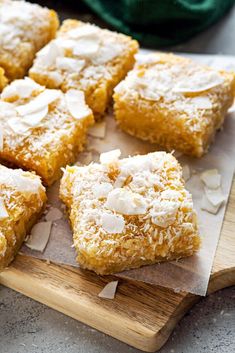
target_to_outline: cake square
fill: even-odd
[[[46,200],[46,196],[45,189],[42,185],[40,178],[34,174],[29,172],[25,172],[19,169],[10,169],[4,166],[0,165],[0,270],[7,266],[13,259],[23,242],[30,229],[37,220],[41,213]]]
[[[52,89],[46,89],[29,78],[15,80],[2,91],[0,102],[0,160],[10,163],[30,171],[34,171],[40,176],[46,185],[50,185],[61,176],[61,167],[74,162],[78,152],[82,150],[86,139],[86,132],[89,126],[93,124],[93,114],[86,104],[83,92],[76,90],[70,90],[64,94],[60,90]]]
[[[76,166],[66,168],[61,181],[60,192],[60,197],[69,209],[72,228],[74,245],[77,252],[77,261],[83,267],[94,271],[98,274],[109,274],[162,261],[177,259],[191,255],[200,248],[200,237],[198,232],[197,219],[193,206],[191,195],[185,190],[181,167],[173,156],[165,152],[158,152],[121,159],[119,150],[114,150],[100,155],[101,164],[93,163],[87,166],[80,167]]]
[[[207,152],[211,143],[215,137],[216,131],[222,127],[226,113],[234,101],[235,83],[235,77],[233,73],[218,70],[196,63],[190,59],[171,54],[155,53],[156,54],[141,55],[137,56],[137,62],[134,68],[127,76],[115,89],[114,98],[114,108],[116,120],[121,129],[134,136],[158,144],[160,148],[169,151],[175,149],[191,156],[200,157]]]
[[[78,89],[84,91],[87,103],[93,111],[94,115],[98,117],[104,114],[112,94],[113,89],[125,76],[128,71],[133,67],[134,61],[134,55],[138,49],[138,45],[137,41],[133,40],[128,36],[97,27],[97,26],[75,20],[65,20],[60,29],[55,40],[51,41],[47,46],[37,53],[36,58],[30,72],[30,77],[37,82],[50,88],[59,88],[66,92],[69,88]]]
[[[0,3],[0,66],[4,68],[7,77],[11,80],[23,77],[32,64],[36,52],[49,42],[54,37],[59,24],[57,14],[53,11],[41,6],[23,1],[1,0]]]

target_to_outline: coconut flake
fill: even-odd
[[[197,73],[180,81],[180,82],[176,84],[173,90],[175,92],[180,93],[201,92],[215,87],[223,83],[224,81],[223,77],[216,72],[212,71],[208,71],[210,72]]]
[[[100,155],[100,163],[103,164],[108,164],[117,162],[120,156],[121,156],[121,152],[120,149],[116,149],[108,152],[102,153]]]
[[[83,37],[88,37],[92,36],[92,37],[99,33],[99,28],[93,25],[82,25],[84,26],[79,26],[74,29],[73,29],[68,32],[68,36],[71,38],[77,39]]]
[[[26,78],[17,80],[14,81],[3,90],[1,97],[3,99],[11,98],[12,97],[17,96],[21,98],[27,98],[31,96],[33,91],[38,90],[42,87],[39,85],[31,79],[27,77]]]
[[[106,197],[113,188],[111,183],[103,182],[105,183],[98,183],[94,184],[93,188],[92,189],[93,193],[96,198],[102,198]]]
[[[175,221],[177,212],[180,206],[180,202],[168,200],[163,200],[157,199],[153,201],[152,208],[150,211],[150,214],[152,218],[152,222],[157,225],[161,227],[165,228],[172,224]]]
[[[195,108],[202,109],[211,109],[213,106],[211,100],[210,101],[209,97],[205,96],[197,96],[199,97],[194,97],[189,100],[190,104],[194,105],[195,106],[197,107]]]
[[[51,220],[47,222],[42,222],[38,223],[32,228],[31,233],[26,243],[25,243],[27,247],[28,247],[32,250],[38,251],[43,253],[45,249],[49,240],[52,224]]]
[[[85,64],[85,60],[79,60],[68,57],[59,57],[57,58],[56,59],[56,67],[61,70],[65,70],[69,72],[75,73],[79,73],[81,71]]]
[[[108,44],[105,40],[105,45],[101,46],[99,50],[98,54],[92,61],[96,64],[101,65],[106,63],[112,60],[123,53],[123,45],[121,45],[115,42],[112,43],[108,42]]]
[[[59,209],[53,207],[51,208],[50,208],[45,217],[46,221],[50,221],[52,222],[58,220],[62,218],[63,214]]]
[[[107,233],[112,234],[118,234],[123,232],[125,224],[124,218],[120,215],[116,215],[107,213],[103,213],[101,217],[101,223],[102,227]]]
[[[40,64],[46,67],[54,66],[56,60],[59,56],[63,56],[64,54],[64,52],[62,48],[57,44],[57,40],[53,40],[47,45],[37,53],[37,55],[40,59]]]
[[[73,48],[73,54],[82,57],[87,57],[89,58],[97,53],[99,49],[100,43],[100,39],[97,37],[95,36],[93,37],[89,36],[91,37],[83,38],[77,40],[75,45]]]
[[[201,172],[200,178],[208,188],[212,189],[216,189],[220,187],[221,183],[221,175],[219,174],[217,169],[210,169],[208,170],[207,170],[202,173]]]
[[[140,195],[129,190],[127,190],[123,188],[117,188],[113,190],[108,194],[106,204],[105,202],[105,207],[110,210],[120,213],[124,215],[136,215],[145,214],[147,210],[147,204],[143,196]]]
[[[73,117],[77,119],[81,119],[88,116],[90,113],[91,115],[91,111],[86,104],[85,99],[84,93],[81,91],[73,89],[71,89],[65,93],[65,98],[68,109]]]
[[[159,55],[155,54],[151,53],[153,54],[135,54],[135,59],[137,63],[137,64],[142,65],[156,63],[160,61],[160,59]]]
[[[182,166],[182,175],[184,180],[187,181],[190,179],[191,175],[191,171],[189,165],[186,164]]]
[[[0,220],[2,220],[8,217],[9,217],[9,215],[5,206],[3,199],[0,198]]]
[[[12,170],[8,178],[8,183],[14,187],[19,191],[27,195],[37,194],[42,187],[44,189],[38,177],[30,178],[28,176],[22,175],[22,171],[20,170]],[[1,182],[1,177],[0,180]]]
[[[166,190],[162,191],[160,195],[162,199],[176,201],[178,201],[182,196],[180,192],[176,190],[170,189],[164,189]]]
[[[23,123],[25,123],[32,127],[38,126],[38,125],[41,121],[42,120],[47,116],[48,112],[48,106],[45,106],[40,110],[33,113],[27,115],[23,117]]]
[[[215,206],[210,202],[206,196],[207,195],[203,195],[201,203],[201,209],[208,212],[212,214],[217,214],[218,211],[221,205],[222,204],[217,204],[219,205]]]
[[[114,299],[115,297],[116,292],[118,284],[118,281],[113,281],[111,282],[110,282],[106,285],[105,286],[102,290],[98,295],[98,297],[106,299]]]
[[[8,120],[7,121],[8,126],[17,134],[25,134],[29,129],[29,125],[17,117],[13,117],[15,118],[11,118]]]
[[[43,109],[43,108],[47,106],[56,100],[61,96],[61,92],[59,90],[51,89],[46,89],[35,98],[28,103],[20,106],[16,107],[16,111],[17,111],[19,115],[23,116],[31,114]]]
[[[92,136],[93,137],[99,138],[103,138],[105,137],[106,129],[106,122],[104,121],[100,122],[98,122],[91,127],[88,131],[88,135]]]
[[[205,188],[205,194],[207,198],[213,206],[215,206],[222,205],[226,198],[225,197],[222,192],[221,188],[215,189],[210,189],[206,187]]]

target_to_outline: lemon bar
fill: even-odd
[[[70,211],[70,218],[73,231],[74,244],[77,251],[77,261],[83,267],[94,271],[98,274],[109,274],[162,261],[177,259],[191,255],[200,248],[200,237],[198,232],[197,219],[193,206],[191,195],[185,190],[181,167],[173,156],[165,152],[158,152],[121,159],[119,149],[101,154],[100,163],[92,163],[87,166],[79,167],[75,166],[66,168],[61,181],[60,196]]]
[[[52,89],[48,89],[36,83],[30,77],[25,79],[15,80],[2,91],[0,102],[0,160],[13,164],[27,170],[34,171],[40,176],[46,185],[52,184],[56,179],[60,177],[62,167],[74,161],[78,151],[82,150],[86,137],[87,128],[92,125],[94,120],[92,112],[85,102],[84,93],[81,91],[71,89],[64,94],[60,90]]]
[[[51,41],[45,48],[38,52],[32,68],[30,70],[30,77],[37,82],[50,88],[60,88],[65,92],[69,89],[73,88],[83,90],[85,94],[87,103],[97,118],[104,113],[112,94],[113,89],[124,77],[128,71],[133,67],[134,61],[134,55],[138,49],[138,43],[127,36],[99,28],[97,26],[85,23],[75,20],[65,20],[60,29],[55,40]]]
[[[0,66],[4,68],[7,77],[11,80],[23,77],[32,64],[36,52],[49,42],[54,37],[59,24],[57,14],[53,11],[41,6],[23,1],[0,0]]]
[[[219,71],[196,63],[189,59],[171,54],[153,53],[155,54],[141,55],[137,56],[137,62],[134,68],[120,84],[115,88],[114,99],[114,107],[116,120],[121,129],[134,136],[158,144],[160,148],[169,151],[175,149],[191,156],[200,157],[207,152],[215,137],[216,131],[222,127],[226,113],[234,101],[235,85],[235,74],[223,71]]]
[[[19,169],[10,169],[0,165],[0,270],[7,266],[13,259],[22,244],[27,233],[36,221],[43,209],[46,199],[45,189],[42,185],[40,178],[34,174],[29,172],[25,172]]]

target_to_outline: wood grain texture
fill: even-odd
[[[101,299],[97,295],[106,283],[113,279],[113,276],[104,277],[95,275],[94,273],[64,266],[59,266],[21,255],[19,255],[10,267],[0,274],[0,282],[5,285],[93,327],[135,347],[145,351],[152,352],[160,348],[168,338],[178,321],[185,313],[200,297],[186,293],[176,293],[168,289],[128,280],[120,280],[115,300],[107,300]],[[214,261],[208,292],[211,293],[219,289],[235,284],[235,183],[233,183],[231,194],[226,213],[221,236]]]

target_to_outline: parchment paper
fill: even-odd
[[[195,159],[182,156],[177,158],[181,163],[189,165],[193,174],[186,184],[187,189],[191,192],[193,196],[194,206],[198,213],[200,230],[203,240],[202,247],[197,255],[177,261],[169,262],[143,267],[139,269],[122,272],[119,276],[171,288],[177,291],[185,291],[200,295],[205,295],[206,293],[214,257],[223,221],[227,201],[224,204],[216,215],[201,210],[201,201],[203,194],[203,185],[199,178],[200,172],[207,169],[216,168],[222,176],[222,190],[227,200],[229,195],[232,182],[235,164],[235,113],[232,108],[225,122],[223,131],[217,133],[216,140],[207,155],[200,159]],[[99,153],[117,148],[121,149],[123,157],[136,154],[144,154],[152,151],[157,150],[156,146],[142,141],[132,137],[119,130],[116,125],[111,112],[105,117],[106,123],[106,135],[104,139],[100,139],[92,137],[88,137],[87,150],[92,152],[93,160],[97,161],[99,157]],[[45,259],[61,264],[66,264],[74,266],[78,266],[75,260],[76,255],[72,243],[72,235],[66,214],[61,220],[54,221],[49,241],[47,246],[43,254],[31,250],[23,245],[21,252],[38,258]],[[193,58],[200,61],[219,68],[235,69],[235,57],[230,57],[203,55],[189,55]],[[48,190],[48,203],[54,207],[64,209],[58,198],[59,181]],[[78,161],[84,162],[90,152],[85,152],[79,155]]]

